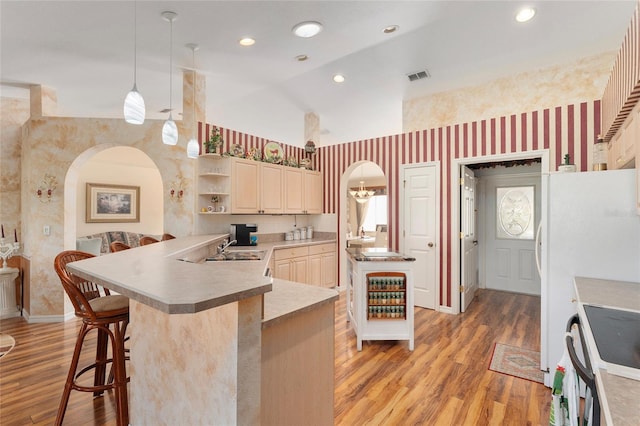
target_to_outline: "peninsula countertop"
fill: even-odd
[[[277,293],[292,286],[285,281],[274,279],[265,275],[271,255],[275,249],[335,242],[335,238],[322,238],[264,243],[250,247],[229,247],[231,251],[238,249],[265,250],[265,255],[261,260],[241,261],[197,262],[208,255],[210,250],[226,238],[229,234],[215,234],[182,237],[93,258],[69,264],[69,268],[78,275],[160,311],[171,314],[195,313],[273,290],[273,283],[283,282]],[[307,306],[306,297],[301,297],[301,304]],[[294,311],[304,308],[292,306],[289,310]],[[333,300],[333,293],[326,293],[326,297]],[[268,299],[276,299],[275,294]],[[325,299],[319,296],[319,302]]]
[[[605,417],[607,425],[622,426],[638,424],[638,400],[640,400],[640,381],[612,374],[603,369],[594,366],[594,372],[596,376],[596,382],[602,411]],[[636,283],[578,277],[574,280],[579,306],[578,311],[583,319],[585,315],[583,305],[588,304],[628,310],[640,311],[640,283]],[[593,351],[593,338],[587,326],[585,330],[585,337],[589,345],[589,352]]]

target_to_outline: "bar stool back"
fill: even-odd
[[[140,245],[142,246],[159,242],[159,240],[149,236],[144,236],[140,238]]]
[[[116,419],[119,426],[128,424],[128,410],[127,383],[129,379],[126,374],[124,341],[126,329],[129,321],[129,299],[121,295],[111,295],[108,289],[103,289],[103,296],[98,285],[75,275],[66,268],[68,263],[94,257],[93,254],[72,250],[59,253],[54,260],[54,268],[60,279],[63,287],[74,307],[76,316],[83,320],[77,339],[69,371],[60,403],[55,424],[62,425],[71,390],[86,392],[93,392],[94,396],[102,395],[105,390],[114,389],[116,404]],[[88,333],[94,329],[98,331],[95,362],[78,370],[78,365],[84,341]],[[77,381],[82,374],[94,370],[94,386],[81,385]],[[113,378],[105,382],[106,365],[111,363]],[[107,346],[110,341],[112,350],[112,359],[107,359]]]

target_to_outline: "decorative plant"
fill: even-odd
[[[206,143],[207,153],[216,153],[219,147],[224,141],[221,135],[220,130],[217,126],[213,126],[209,140]]]

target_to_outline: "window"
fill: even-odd
[[[369,200],[368,207],[363,227],[366,232],[375,232],[377,224],[387,224],[387,195],[375,195]]]

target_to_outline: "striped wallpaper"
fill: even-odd
[[[623,44],[618,53],[616,60],[605,89],[602,100],[602,116],[604,139],[608,143],[623,123],[640,98],[640,2],[639,0],[624,38]]]
[[[318,148],[314,159],[317,169],[323,173],[323,212],[338,214],[341,200],[339,195],[340,181],[346,169],[355,162],[363,160],[371,161],[380,166],[388,180],[389,212],[389,246],[395,250],[399,250],[399,208],[400,166],[404,164],[438,161],[441,165],[440,194],[440,259],[440,305],[451,307],[451,250],[455,249],[454,242],[450,241],[452,226],[451,196],[449,185],[452,173],[451,166],[452,159],[471,158],[549,149],[549,168],[555,171],[567,152],[579,171],[590,170],[592,161],[592,145],[601,130],[600,111],[601,102],[597,100],[449,126],[322,147]],[[262,149],[270,140],[228,129],[220,128],[224,140],[223,151],[229,151],[232,144],[240,144],[247,150],[253,147]],[[304,155],[304,148],[282,144],[286,157],[292,156],[299,161]],[[213,124],[198,123],[198,133],[201,143],[208,138]],[[338,228],[338,238],[342,238],[343,232]]]
[[[600,101],[598,100],[461,124],[323,147],[317,150],[316,160],[323,174],[324,213],[339,213],[342,199],[339,195],[340,181],[346,169],[355,162],[363,160],[372,161],[381,167],[388,180],[389,210],[389,246],[394,249],[399,249],[399,209],[400,165],[434,161],[439,161],[441,165],[440,194],[440,259],[440,305],[451,306],[451,250],[455,249],[449,237],[452,230],[452,218],[450,188],[452,159],[469,158],[549,149],[549,167],[554,171],[563,160],[563,155],[568,153],[579,171],[591,170],[592,145],[600,131]],[[338,238],[342,238],[343,232],[338,228]]]

